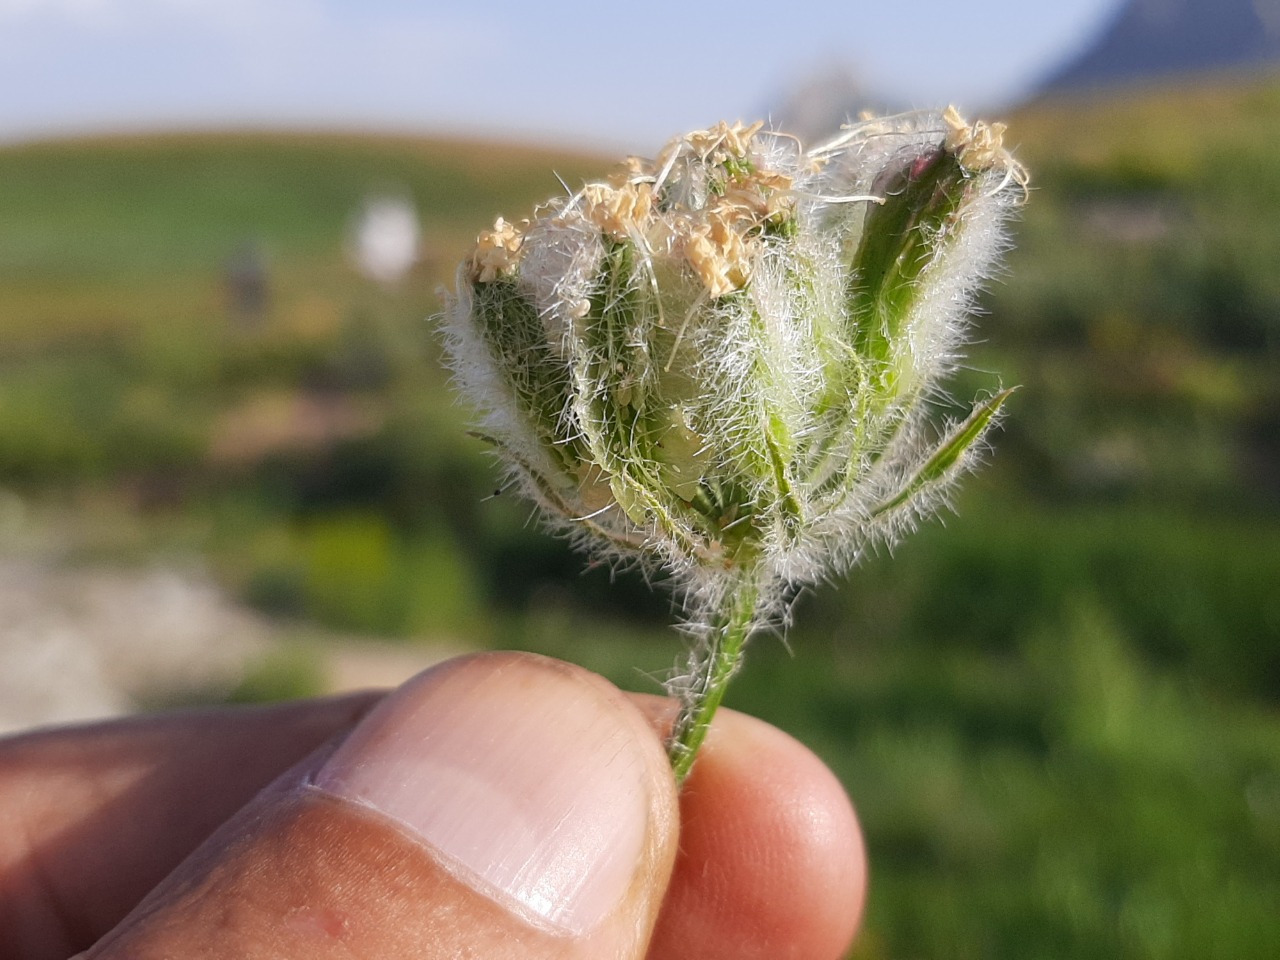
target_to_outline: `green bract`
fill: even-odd
[[[615,177],[548,204],[519,226],[499,220],[463,266],[447,324],[449,350],[459,383],[483,414],[481,433],[502,455],[517,481],[557,525],[600,552],[670,571],[683,594],[696,646],[689,673],[672,684],[688,704],[672,748],[682,775],[708,718],[697,711],[717,700],[750,631],[783,617],[789,589],[847,567],[873,542],[890,540],[935,507],[995,417],[1008,392],[980,400],[963,423],[931,423],[932,404],[963,343],[968,306],[1005,244],[1003,225],[1025,191],[1025,174],[1001,145],[1002,126],[968,125],[951,111],[866,120],[809,152],[785,135],[727,123],[674,140],[654,161],[631,159]]]

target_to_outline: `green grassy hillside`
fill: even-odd
[[[1011,119],[1035,183],[1006,279],[991,291],[964,379],[1021,384],[991,467],[966,485],[954,514],[832,588],[802,598],[788,643],[760,640],[729,700],[792,731],[832,764],[858,802],[872,859],[873,889],[857,958],[1273,958],[1280,947],[1280,343],[1280,82],[1268,81],[1031,106]],[[528,507],[492,493],[493,471],[451,400],[428,318],[469,239],[498,213],[518,219],[538,200],[605,168],[602,160],[503,147],[383,138],[243,134],[145,137],[41,143],[0,149],[0,489],[63,539],[70,561],[118,563],[169,555],[202,555],[235,593],[269,613],[413,641],[438,635],[565,656],[641,690],[676,657],[668,601],[631,578],[594,570],[528,524]],[[343,252],[350,220],[365,195],[385,189],[412,196],[423,221],[425,258],[402,284],[386,289],[360,277]],[[262,309],[236,308],[227,276],[250,253],[267,280]]]

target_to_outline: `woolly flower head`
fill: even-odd
[[[516,480],[559,526],[608,555],[666,568],[691,595],[714,599],[723,580],[750,574],[761,586],[763,610],[791,585],[812,581],[850,565],[869,543],[891,539],[935,507],[998,412],[1005,393],[980,401],[963,423],[930,423],[932,404],[961,347],[971,300],[1005,245],[1003,226],[1025,191],[1025,175],[1001,143],[1002,126],[966,123],[952,110],[861,121],[828,143],[806,151],[794,138],[752,125],[724,124],[673,140],[653,160],[629,159],[612,177],[545,205],[519,225],[499,219],[463,265],[445,325],[456,379],[483,415],[481,433],[502,455]]]

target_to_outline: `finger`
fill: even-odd
[[[577,668],[529,655],[493,654],[462,658],[421,675],[381,702],[339,746],[319,752],[306,776],[289,775],[255,798],[87,955],[98,960],[121,958],[263,956],[312,960],[357,956],[435,958],[642,958],[675,855],[677,817],[675,788],[659,741],[639,709],[605,681]]]
[[[16,884],[0,870],[0,942],[18,945],[25,960],[64,957],[96,940],[221,822],[271,779],[332,732],[349,728],[377,695],[272,707],[206,710],[63,729],[0,742],[0,807],[9,826],[0,840],[0,863],[23,863],[43,879]],[[858,917],[865,877],[860,837],[847,800],[825,767],[798,742],[759,722],[725,709],[718,717],[695,774],[681,797],[685,826],[671,891],[655,937],[652,957],[780,955],[770,944],[789,943],[799,957],[822,958],[840,953]],[[671,703],[659,698],[635,696],[660,731],[670,724]],[[29,839],[31,855],[14,856],[18,838]]]
[[[775,727],[733,710],[720,710],[680,796],[682,847],[651,947],[650,960],[776,960],[783,957],[807,960],[829,960],[846,955],[860,920],[866,885],[866,860],[860,831],[848,797],[836,777],[811,751]],[[662,730],[670,720],[670,703],[653,697],[645,708]]]
[[[376,699],[375,693],[268,707],[208,709],[37,732],[0,741],[0,940],[25,960],[62,958],[85,948],[122,919],[171,870],[260,789],[334,735],[350,729]]]

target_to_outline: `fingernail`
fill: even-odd
[[[385,700],[354,730],[314,777],[315,787],[372,808],[420,838],[458,878],[516,912],[572,935],[585,935],[616,908],[631,885],[644,849],[650,805],[645,746],[617,692],[562,664],[529,656],[483,655],[452,662],[420,676]]]

